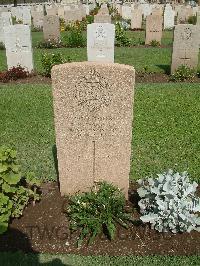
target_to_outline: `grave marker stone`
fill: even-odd
[[[1,41],[4,45],[5,41],[4,32],[4,27],[11,25],[12,25],[12,20],[11,13],[9,12],[2,12],[0,15],[0,43]]]
[[[197,68],[198,62],[199,47],[200,33],[198,28],[196,25],[188,24],[180,24],[175,26],[174,35],[173,49],[172,58],[171,73],[174,73],[177,68],[182,65],[189,66],[187,67],[193,68]]]
[[[92,23],[94,24],[89,24],[87,27],[87,51],[88,61],[107,62],[114,62],[114,47],[115,31],[115,27],[113,24],[105,23]]]
[[[167,4],[165,8],[164,15],[164,29],[172,29],[174,27],[175,11],[173,10],[171,5],[169,4]]]
[[[5,43],[6,51],[7,63],[8,69],[19,65],[23,67],[29,71],[30,73],[33,69],[32,45],[30,27],[27,25],[18,24],[14,25],[8,26],[4,28],[5,34]]]
[[[60,187],[61,195],[70,194],[87,191],[96,183],[103,180],[114,184],[123,190],[124,194],[128,197],[131,145],[133,106],[133,99],[135,76],[134,68],[130,66],[109,63],[80,62],[82,63],[72,63],[54,66],[52,70],[52,76],[54,107],[54,120],[55,122],[57,153]]]
[[[44,40],[60,41],[60,26],[59,17],[57,16],[44,16],[43,26]]]
[[[161,43],[162,33],[162,17],[158,15],[148,15],[146,19],[146,33],[145,44],[149,44],[154,40],[160,43]]]
[[[142,27],[142,11],[138,9],[133,9],[135,10],[132,10],[131,27],[131,29],[141,29]]]

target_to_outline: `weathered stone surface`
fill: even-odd
[[[122,17],[125,19],[131,19],[132,16],[131,11],[132,11],[131,6],[127,5],[122,5]]]
[[[4,28],[5,36],[5,41],[6,53],[8,69],[14,66],[18,66],[19,65],[25,68],[30,72],[34,69],[33,68],[32,45],[30,28],[28,25],[16,24],[17,25],[8,26]]]
[[[113,183],[122,189],[127,197],[128,193],[130,164],[132,127],[133,97],[135,77],[135,72],[133,67],[117,64],[106,64],[90,62],[83,62],[79,63],[70,63],[53,67],[52,72],[55,125],[58,165],[61,195],[86,191],[97,182],[103,180]]]
[[[57,16],[45,16],[44,19],[43,24],[43,28],[44,40],[48,40],[57,41],[60,39],[60,26],[59,17]]]
[[[0,42],[4,43],[3,44],[5,43],[4,28],[5,27],[11,25],[12,25],[12,21],[11,14],[10,12],[2,12],[0,15]]]
[[[146,19],[146,33],[145,44],[149,44],[154,40],[160,43],[161,43],[162,33],[162,16],[156,15],[148,15]]]
[[[88,61],[106,62],[110,62],[113,63],[114,61],[114,47],[115,31],[115,27],[113,24],[105,23],[92,23],[94,24],[89,24],[87,27],[87,51]]]
[[[197,68],[198,63],[199,43],[200,37],[200,33],[198,28],[196,25],[188,24],[180,24],[176,26],[175,25],[174,36],[173,49],[172,58],[171,73],[175,73],[174,72],[179,66],[183,65],[187,66],[191,68]]]
[[[109,15],[104,15],[98,14],[94,16],[94,23],[111,23],[111,16]]]
[[[34,27],[40,29],[43,27],[43,23],[44,17],[43,11],[31,11],[32,16],[33,20],[32,19],[33,25]]]
[[[172,29],[174,26],[175,15],[175,11],[173,10],[171,5],[169,4],[167,4],[165,8],[164,15],[164,29]]]
[[[29,7],[23,7],[23,12],[22,10],[23,18],[23,23],[24,25],[28,25],[31,26],[31,11]]]
[[[141,29],[142,27],[142,11],[138,9],[133,9],[135,10],[132,10],[131,27],[131,29]]]

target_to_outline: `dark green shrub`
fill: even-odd
[[[126,228],[128,227],[128,221],[132,221],[131,215],[125,212],[125,205],[126,201],[124,196],[120,189],[111,184],[104,182],[100,182],[90,190],[92,191],[70,197],[69,206],[67,209],[67,214],[70,220],[70,228],[72,232],[75,231],[80,230],[80,233],[78,243],[79,247],[82,243],[85,237],[89,236],[89,245],[93,241],[98,234],[105,232],[111,240],[114,238],[116,231],[116,223],[120,224]]]
[[[196,25],[197,21],[197,16],[195,15],[191,16],[189,16],[188,21],[189,25],[190,24]]]
[[[22,214],[24,209],[30,200],[31,198],[35,205],[35,201],[39,200],[40,198],[38,191],[40,184],[39,180],[35,177],[34,173],[29,173],[24,176],[21,171],[21,168],[17,161],[17,154],[15,150],[4,147],[1,147],[0,150],[0,234],[4,233],[7,230],[10,218],[13,217],[20,217]]]
[[[5,46],[3,42],[0,42],[0,50],[5,50]]]
[[[76,48],[80,47],[84,47],[86,45],[86,41],[83,35],[82,29],[81,29],[80,25],[73,25],[75,26],[71,26],[69,31],[67,35],[64,38],[65,42],[68,48],[69,47],[76,47]]]
[[[70,62],[71,60],[69,56],[67,59],[63,58],[63,55],[60,53],[47,53],[42,55],[41,61],[43,69],[43,73],[42,74],[47,77],[51,77],[51,70],[54,65],[57,65],[62,64],[66,62]]]
[[[116,24],[115,35],[115,45],[118,46],[129,46],[131,45],[131,41],[127,36],[125,30],[121,27],[120,23],[117,22]]]
[[[87,23],[90,24],[94,22],[94,16],[91,15],[87,15],[86,18]]]
[[[195,69],[190,68],[184,65],[182,65],[178,67],[174,73],[174,74],[171,75],[170,80],[176,82],[188,81],[192,81],[195,77],[196,76],[196,72]]]

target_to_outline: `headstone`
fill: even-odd
[[[12,21],[11,14],[10,12],[2,12],[0,15],[0,42],[4,43],[3,44],[5,43],[4,28],[5,27],[11,25],[12,25]]]
[[[172,29],[174,26],[175,15],[175,11],[173,10],[171,5],[169,4],[167,4],[165,8],[164,15],[164,29]]]
[[[5,41],[6,53],[8,69],[12,68],[12,67],[20,65],[26,69],[30,72],[33,71],[33,65],[32,48],[31,33],[30,28],[28,25],[16,24],[17,25],[8,26],[4,28],[5,36]]]
[[[61,195],[70,194],[87,191],[97,182],[104,180],[117,186],[123,190],[124,194],[128,197],[131,145],[133,106],[133,97],[135,77],[135,72],[133,67],[125,65],[106,63],[82,62],[80,63],[71,63],[54,66],[52,70],[53,95],[54,103],[54,111],[59,178]]]
[[[59,18],[65,19],[64,18],[64,13],[65,11],[64,6],[59,6],[58,9],[58,14]]]
[[[154,40],[160,43],[161,43],[162,33],[162,17],[158,15],[148,15],[146,19],[146,33],[145,44],[149,44]]]
[[[115,27],[113,24],[105,23],[92,23],[94,24],[89,24],[87,27],[87,51],[88,61],[107,62],[114,62],[114,49],[115,31]]]
[[[145,4],[147,3],[139,5],[139,7],[138,8],[142,10],[142,13],[144,17],[144,19],[151,14],[152,10],[152,6],[149,4]]]
[[[36,28],[41,29],[43,27],[43,23],[44,17],[43,11],[33,11],[31,12],[33,20],[32,23],[33,21],[33,26]]]
[[[96,14],[98,15],[94,15],[94,23],[111,23],[111,16],[110,15],[106,15]]]
[[[47,9],[47,15],[50,16],[56,16],[58,13],[58,8],[57,7],[54,7]]]
[[[131,19],[132,15],[131,12],[132,10],[130,6],[126,5],[122,5],[122,18],[125,19]]]
[[[30,8],[26,7],[23,7],[23,23],[24,25],[28,25],[31,26],[31,12]]]
[[[65,22],[68,23],[77,21],[81,21],[82,19],[82,14],[83,13],[79,12],[80,11],[76,9],[73,9],[69,10],[65,10]]]
[[[141,29],[142,27],[142,11],[138,9],[133,9],[135,10],[132,10],[131,27],[131,29]]]
[[[200,25],[200,11],[198,11],[197,14],[197,23],[196,23],[199,27]]]
[[[198,28],[196,25],[188,24],[180,24],[176,26],[175,27],[174,34],[173,51],[172,58],[171,73],[175,73],[174,72],[179,66],[183,65],[187,66],[191,68],[197,68],[198,62],[199,47],[200,33]]]
[[[57,16],[44,16],[43,27],[44,40],[59,41],[60,39],[60,26],[59,17]]]

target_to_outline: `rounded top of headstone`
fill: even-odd
[[[128,70],[126,71],[131,71],[135,72],[135,70],[133,66],[123,64],[113,63],[94,62],[93,62],[74,62],[70,63],[67,63],[53,66],[52,71],[53,72],[63,70],[69,68],[76,68],[74,67],[85,68],[90,67],[109,68],[109,67],[113,69],[114,67],[117,71],[117,69]]]

